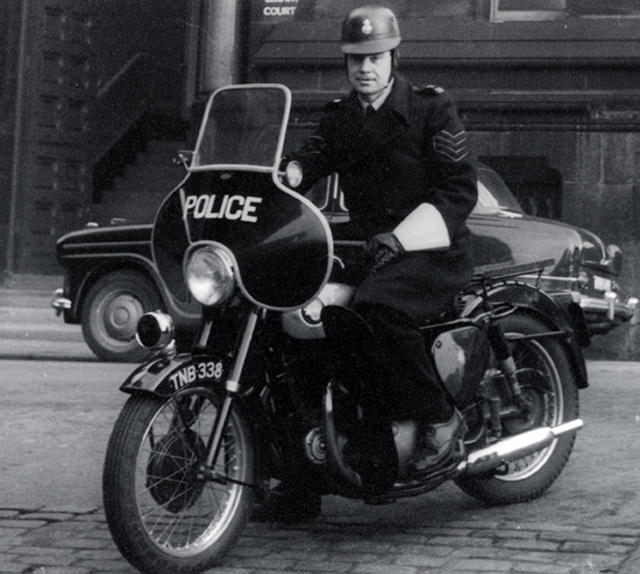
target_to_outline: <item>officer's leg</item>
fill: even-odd
[[[448,421],[453,412],[453,408],[437,375],[431,359],[426,352],[423,337],[411,320],[402,314],[385,306],[364,304],[354,308],[368,321],[380,343],[378,347],[380,356],[371,358],[378,364],[381,374],[379,381],[380,391],[391,418],[413,418],[435,422]]]
[[[380,392],[392,418],[412,418],[418,421],[421,428],[416,451],[411,461],[414,470],[418,473],[428,471],[447,462],[453,453],[458,440],[464,433],[464,424],[460,413],[455,409],[437,375],[431,358],[426,351],[422,335],[409,319],[390,309],[379,306],[365,305],[358,307],[358,311],[368,320],[387,352],[378,359],[383,373]]]

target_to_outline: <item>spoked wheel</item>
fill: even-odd
[[[523,395],[529,406],[529,412],[526,417],[503,420],[503,436],[514,435],[539,426],[553,427],[577,418],[579,413],[578,393],[574,375],[567,351],[561,342],[555,338],[533,339],[518,339],[518,335],[525,335],[547,331],[546,326],[532,317],[517,314],[505,317],[501,322],[505,333],[511,340],[510,346],[516,364],[518,380],[522,387]],[[527,456],[505,464],[492,475],[463,476],[455,480],[461,489],[478,499],[491,504],[505,504],[528,501],[541,496],[557,478],[566,464],[573,448],[575,431],[558,437],[547,447]]]
[[[232,408],[212,477],[204,475],[201,465],[206,457],[207,446],[222,402],[217,395],[205,388],[191,388],[175,395],[166,402],[150,396],[133,396],[126,402],[113,430],[107,450],[103,478],[103,494],[106,517],[113,538],[124,557],[142,572],[156,574],[198,572],[211,567],[237,539],[248,519],[253,505],[253,489],[246,485],[254,480],[254,451],[249,427],[241,412]]]

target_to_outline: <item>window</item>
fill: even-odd
[[[554,20],[568,18],[640,18],[640,0],[618,0],[614,1],[594,0],[491,0],[490,19],[494,22]]]
[[[568,0],[491,0],[491,12],[490,17],[492,22],[519,21],[530,21],[553,20],[564,18],[567,16],[567,4]]]
[[[640,18],[640,0],[617,0],[613,1],[591,0],[568,0],[570,15],[585,18]]]

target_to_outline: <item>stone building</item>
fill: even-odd
[[[182,175],[168,165],[172,151],[191,145],[194,121],[205,95],[212,89],[229,82],[266,81],[284,83],[294,90],[294,120],[299,126],[313,121],[324,102],[346,88],[342,57],[337,46],[341,20],[348,9],[363,1],[345,0],[3,0],[0,7],[0,268],[6,273],[60,273],[54,258],[55,238],[87,221],[121,217],[149,220],[160,198]],[[640,293],[640,133],[640,2],[627,0],[387,0],[400,18],[404,41],[400,50],[400,68],[416,83],[442,84],[457,100],[478,155],[502,174],[528,212],[586,227],[623,249],[626,267],[620,281],[627,292]]]

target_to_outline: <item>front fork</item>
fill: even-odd
[[[260,310],[254,307],[249,313],[246,320],[231,372],[226,380],[224,398],[207,446],[207,454],[205,465],[207,469],[212,469],[219,454],[225,429],[227,425],[233,401],[240,389],[240,381],[256,326]],[[203,347],[207,345],[213,322],[209,318],[202,329],[199,342]]]

